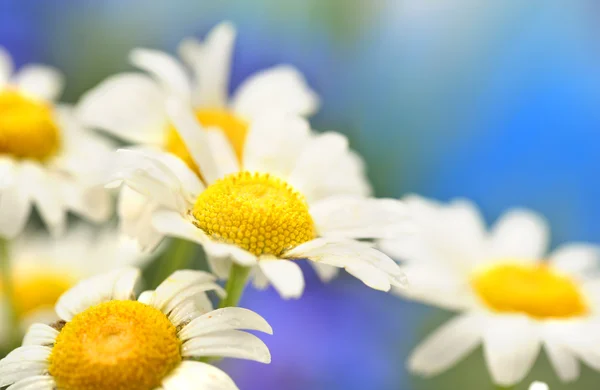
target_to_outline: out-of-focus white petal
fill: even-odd
[[[13,238],[17,236],[23,229],[28,219],[31,209],[31,187],[33,183],[28,182],[22,177],[19,165],[14,165],[9,169],[3,170],[3,176],[0,180],[0,237]]]
[[[571,382],[578,378],[580,373],[580,366],[576,357],[557,340],[549,340],[547,338],[544,342],[544,348],[551,364],[560,379],[564,382]]]
[[[33,345],[37,345],[41,346],[54,344],[55,340],[59,333],[58,331],[50,326],[39,323],[31,325],[23,340],[23,346]]]
[[[200,357],[204,356],[225,357],[239,358],[257,361],[263,363],[270,363],[271,356],[267,346],[258,337],[246,332],[235,330],[229,330],[225,331],[215,332],[197,338],[193,338],[183,343],[182,348],[182,356],[186,356]]]
[[[205,363],[192,361],[184,361],[172,371],[167,378],[163,379],[161,388],[165,390],[239,390],[231,378],[224,372],[218,368]]]
[[[204,232],[188,220],[175,211],[163,210],[154,211],[152,218],[152,225],[159,233],[173,237],[181,238],[187,240],[203,245],[205,245],[209,239]]]
[[[211,30],[202,43],[194,39],[187,39],[182,42],[179,49],[181,55],[192,69],[194,73],[196,86],[193,92],[195,106],[219,108],[227,106],[228,88],[230,75],[231,61],[236,33],[235,28],[231,22],[222,22]]]
[[[300,117],[287,115],[272,114],[262,116],[251,122],[248,131],[244,146],[243,159],[243,166],[245,170],[257,172],[267,172],[285,179],[289,177],[294,169],[300,155],[311,138],[311,132],[309,122]]]
[[[45,100],[52,101],[58,98],[64,87],[64,76],[56,69],[48,66],[40,65],[26,65],[15,75],[14,82],[19,89],[36,97]]]
[[[58,301],[55,307],[57,313],[62,320],[69,321],[77,314],[92,306],[111,300],[126,300],[133,299],[134,289],[140,275],[140,270],[133,268],[124,268],[103,274],[94,276],[80,282],[61,296]]]
[[[0,45],[0,89],[2,89],[8,82],[12,74],[13,70],[13,62],[11,57],[9,53]]]
[[[600,246],[584,243],[570,243],[561,246],[555,251],[551,253],[549,260],[550,264],[563,272],[578,278],[583,278],[598,274],[598,266],[600,258]]]
[[[48,347],[42,346],[24,346],[16,349],[9,353],[4,359],[0,360],[0,387],[4,387],[32,376],[41,375],[47,371],[49,365],[48,360],[52,350]]]
[[[253,254],[245,250],[234,245],[211,241],[207,241],[204,245],[205,250],[209,256],[228,259],[240,265],[247,267],[255,265],[257,261],[257,257]]]
[[[310,262],[311,265],[315,270],[320,279],[324,282],[328,282],[335,278],[339,273],[339,268],[325,264],[320,263],[316,262]]]
[[[190,103],[191,96],[190,85],[190,81],[183,67],[175,58],[168,54],[157,50],[141,49],[134,49],[130,55],[130,61],[135,66],[150,73],[161,85],[164,89],[168,97],[172,96]]]
[[[218,177],[223,177],[230,174],[238,172],[240,168],[235,152],[230,142],[224,132],[217,128],[213,128],[206,131],[207,140],[217,168],[218,168]]]
[[[145,75],[132,73],[125,73],[110,77],[91,90],[85,93],[76,107],[76,114],[86,126],[102,129],[120,138],[131,142],[163,146],[168,124],[168,119],[165,107],[165,96],[157,84],[149,77]]]
[[[317,110],[319,105],[319,99],[316,93],[308,86],[304,77],[297,69],[288,65],[280,65],[258,72],[247,79],[238,89],[232,99],[232,107],[238,115],[248,118],[255,118],[270,111],[306,116],[314,114]]]
[[[495,316],[487,320],[483,334],[483,347],[485,359],[493,380],[497,385],[506,386],[511,386],[523,380],[535,362],[541,346],[540,336],[535,323],[525,316]]]
[[[354,239],[369,239],[398,237],[414,230],[408,217],[407,209],[403,202],[392,199],[385,199],[365,198],[354,196],[333,196],[316,202],[311,205],[310,212],[315,222],[319,235],[324,237]]]
[[[33,200],[36,205],[41,217],[52,235],[56,237],[63,235],[66,225],[66,206],[63,201],[60,187],[56,185],[56,181],[43,167],[36,163],[26,161],[21,164],[21,173],[24,179],[36,184],[36,190],[31,193]]]
[[[247,309],[236,307],[227,307],[215,310],[193,320],[182,329],[179,333],[179,338],[184,341],[195,337],[199,337],[210,333],[223,331],[240,329],[261,331],[268,334],[272,334],[273,330],[266,320],[256,313]]]
[[[535,382],[534,382],[530,385],[529,390],[549,390],[549,388],[547,384],[542,382],[537,381]]]
[[[490,235],[490,257],[501,259],[512,258],[533,261],[540,259],[545,253],[548,247],[549,235],[549,231],[547,223],[540,215],[528,210],[513,210],[504,214],[494,225]]]
[[[429,376],[435,375],[449,369],[473,351],[480,344],[482,337],[482,320],[479,316],[471,314],[463,314],[449,321],[438,329],[421,343],[417,347],[412,353],[408,361],[408,366],[411,371],[424,375]]]
[[[287,260],[279,259],[272,257],[264,256],[259,259],[259,267],[269,281],[282,297],[287,299],[298,298],[302,295],[305,285],[304,277],[301,269],[295,262]]]

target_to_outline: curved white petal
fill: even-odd
[[[202,356],[238,358],[252,360],[264,363],[270,363],[271,356],[267,346],[258,337],[246,332],[235,330],[228,330],[226,331],[214,332],[197,338],[193,338],[183,343],[182,348],[182,355],[187,356],[202,357]]]
[[[177,212],[168,210],[158,210],[153,213],[152,218],[152,226],[160,233],[168,236],[180,238],[205,245],[209,239],[203,231],[197,227],[190,221]]]
[[[218,128],[208,128],[206,134],[208,143],[209,143],[211,152],[218,171],[217,174],[219,178],[239,171],[240,168],[237,157],[233,148],[225,133]]]
[[[4,47],[0,46],[0,89],[2,89],[8,82],[12,74],[13,70],[13,62],[11,57],[7,50]]]
[[[19,165],[11,165],[10,168],[7,164],[2,173],[4,177],[0,177],[0,237],[13,238],[21,232],[27,222],[31,209],[31,198],[34,188],[31,188],[34,183],[29,182],[27,177],[23,173]]]
[[[19,381],[8,387],[7,390],[53,390],[56,388],[56,384],[54,380],[51,376],[47,375],[35,375]]]
[[[83,95],[76,107],[76,114],[84,124],[90,127],[102,129],[124,140],[137,143],[158,145],[163,146],[168,125],[168,119],[165,107],[165,96],[155,81],[145,75],[133,73],[125,73],[110,77]]]
[[[58,331],[50,326],[40,323],[36,323],[29,327],[29,329],[24,337],[23,342],[23,346],[33,345],[37,345],[41,346],[54,344],[55,340],[59,333]]]
[[[55,307],[56,312],[60,318],[66,321],[70,321],[75,315],[90,307],[109,300],[128,300],[133,298],[135,286],[140,276],[140,270],[133,268],[124,268],[107,273],[95,276],[82,281],[66,292],[60,297]]]
[[[19,89],[38,98],[50,101],[57,99],[61,93],[64,87],[64,76],[57,69],[43,65],[25,65],[14,77],[14,82]]]
[[[256,313],[247,309],[236,307],[228,307],[215,310],[193,320],[182,329],[179,333],[179,338],[184,341],[192,338],[199,337],[210,333],[228,330],[238,330],[240,329],[260,331],[268,334],[272,334],[273,330],[266,320]]]
[[[525,210],[513,210],[506,213],[496,222],[490,234],[490,256],[496,258],[513,258],[532,261],[539,259],[544,255],[548,247],[549,235],[549,229],[547,223],[542,216],[531,211]]]
[[[192,361],[183,361],[179,366],[175,368],[171,374],[162,381],[162,389],[167,390],[239,390],[231,378],[224,372],[218,368],[205,363]]]
[[[228,99],[228,90],[232,55],[236,32],[232,22],[222,22],[209,32],[202,43],[194,39],[187,39],[182,42],[179,49],[181,57],[185,60],[194,72],[196,86],[193,92],[195,105],[205,107],[226,107]]]
[[[209,241],[203,245],[209,257],[211,256],[230,260],[240,265],[247,267],[254,266],[257,261],[257,257],[253,254],[243,249],[231,244],[221,243],[213,241]]]
[[[410,232],[412,227],[408,215],[406,207],[403,202],[392,199],[385,199],[365,198],[349,195],[345,196],[332,196],[314,203],[309,208],[320,236],[335,238],[364,239],[391,238],[400,236]]]
[[[561,246],[551,253],[549,260],[551,265],[570,275],[581,278],[589,277],[596,273],[600,258],[600,246],[584,243],[569,243]]]
[[[319,105],[319,99],[316,93],[308,86],[304,77],[297,69],[288,65],[280,65],[259,72],[248,78],[238,89],[232,99],[232,106],[235,112],[241,116],[248,118],[255,118],[267,112],[272,111],[307,116],[315,113]]]
[[[541,346],[540,335],[535,323],[525,316],[495,316],[487,320],[483,336],[483,347],[485,359],[493,380],[497,385],[506,386],[511,386],[523,380],[535,362]]]
[[[429,376],[435,375],[449,369],[473,351],[480,344],[482,337],[482,320],[479,316],[471,314],[464,314],[450,320],[430,335],[421,343],[417,347],[411,354],[408,361],[408,366],[411,371],[424,375]]]
[[[324,282],[328,282],[334,279],[339,273],[339,268],[325,264],[323,264],[316,262],[310,262],[311,265],[315,270],[320,280]]]
[[[207,272],[190,270],[179,270],[172,274],[156,288],[152,305],[153,306],[160,310],[164,310],[170,302],[174,299],[183,291],[195,285],[209,283],[209,284],[215,281],[215,277]]]
[[[243,166],[245,170],[257,172],[267,172],[285,179],[289,177],[294,169],[298,159],[304,149],[311,139],[311,129],[307,120],[301,117],[277,114],[263,115],[250,123],[244,146],[243,159]]]
[[[49,366],[48,359],[51,353],[51,348],[43,346],[24,346],[16,349],[9,353],[4,359],[0,360],[0,388],[25,379],[31,376],[40,375],[46,372]]]
[[[302,295],[305,285],[304,277],[301,269],[296,263],[292,261],[274,258],[274,257],[260,257],[258,264],[261,270],[269,281],[282,297],[287,299],[298,298]]]
[[[175,58],[168,54],[157,50],[141,49],[134,49],[130,55],[130,61],[135,66],[150,73],[161,85],[164,89],[168,97],[176,97],[190,103],[191,96],[190,85],[190,81],[183,67]]]
[[[576,357],[566,348],[559,342],[552,340],[545,340],[544,347],[551,364],[560,379],[564,382],[570,382],[575,380],[579,377],[580,371],[580,366]]]
[[[229,256],[221,257],[217,256],[207,253],[207,261],[211,272],[217,276],[217,278],[222,280],[227,279],[228,275],[229,275],[232,262]]]

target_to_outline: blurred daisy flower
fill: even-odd
[[[95,229],[81,223],[70,228],[65,235],[55,239],[43,233],[26,230],[11,243],[8,254],[12,264],[10,277],[13,290],[14,306],[16,314],[24,329],[34,322],[52,322],[58,319],[54,311],[54,306],[61,295],[80,280],[96,274],[131,265],[140,266],[146,263],[154,257],[140,252],[134,242],[120,239],[118,230],[114,228]],[[10,332],[6,331],[9,322],[0,320],[0,345],[5,342],[1,336],[8,336]],[[0,313],[6,313],[2,297],[0,293]]]
[[[53,235],[61,234],[65,228],[67,211],[72,211],[93,221],[102,221],[110,216],[110,199],[104,188],[96,185],[102,181],[98,175],[112,147],[103,139],[83,128],[74,117],[71,109],[54,102],[63,89],[63,77],[56,69],[40,65],[27,65],[14,74],[12,61],[8,53],[0,47],[0,237],[13,238],[24,228],[33,204]]]
[[[451,367],[482,343],[486,363],[495,383],[504,386],[511,386],[522,380],[531,368],[543,346],[554,369],[563,381],[574,381],[579,375],[579,359],[600,371],[600,335],[597,328],[600,323],[600,277],[598,270],[600,247],[583,243],[566,244],[548,254],[549,230],[544,218],[530,211],[513,209],[501,217],[488,233],[479,211],[472,203],[462,200],[445,205],[412,196],[406,201],[417,225],[417,233],[409,240],[386,240],[380,245],[384,251],[404,262],[403,268],[411,282],[411,289],[398,292],[404,296],[462,313],[427,338],[412,354],[408,364],[411,371],[425,375],[435,375]]]
[[[529,390],[549,390],[549,388],[547,384],[542,382],[537,381],[535,382],[534,382],[530,385]]]
[[[215,27],[202,43],[190,37],[182,42],[179,49],[183,64],[168,54],[159,51],[140,49],[132,51],[131,63],[150,74],[132,73],[118,74],[106,80],[83,96],[78,106],[78,115],[86,125],[104,130],[128,142],[170,152],[182,159],[200,176],[198,168],[186,147],[177,128],[170,119],[164,103],[168,97],[175,96],[189,103],[194,108],[194,116],[207,131],[223,131],[237,156],[241,157],[250,122],[265,112],[274,112],[304,115],[314,114],[318,106],[318,97],[306,84],[303,76],[293,67],[286,65],[276,66],[253,75],[243,82],[231,97],[228,96],[229,78],[236,29],[229,23],[225,22]],[[125,188],[120,197],[119,212],[124,233],[135,235],[135,224],[128,223],[146,212],[146,200]]]
[[[151,230],[160,236],[173,236],[200,243],[204,248],[214,272],[221,277],[226,277],[232,261],[244,267],[253,267],[254,284],[261,289],[271,283],[284,298],[300,297],[304,288],[304,277],[295,259],[309,259],[323,280],[329,280],[337,273],[336,267],[343,268],[372,288],[387,291],[391,285],[401,286],[405,284],[404,276],[395,262],[360,239],[374,239],[405,234],[407,222],[405,207],[399,200],[369,198],[360,160],[348,150],[347,138],[337,133],[314,134],[305,119],[295,116],[264,116],[249,127],[240,160],[222,132],[203,131],[190,110],[172,100],[168,105],[174,122],[201,174],[201,178],[182,161],[167,153],[123,150],[113,185],[124,184],[149,198],[154,207],[144,218],[137,221],[138,237],[146,237]]]
[[[134,301],[134,288],[139,276],[138,269],[124,269],[93,277],[81,282],[63,295],[56,304],[56,312],[62,320],[51,326],[40,324],[32,325],[24,339],[23,346],[16,349],[0,361],[0,387],[47,389],[120,389],[141,390],[164,389],[205,389],[226,390],[238,389],[229,376],[215,366],[192,360],[199,357],[234,357],[254,360],[265,363],[270,363],[270,353],[265,344],[255,336],[238,329],[246,329],[272,333],[272,329],[263,318],[251,311],[240,308],[228,308],[213,310],[206,291],[222,292],[212,275],[199,271],[176,271],[153,291],[145,291]]]

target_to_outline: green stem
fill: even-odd
[[[12,347],[14,345],[18,345],[20,336],[20,327],[17,315],[14,294],[14,290],[12,282],[12,276],[10,260],[8,250],[8,242],[5,238],[0,238],[0,273],[2,290],[7,306],[7,315],[9,338]]]
[[[249,275],[251,268],[249,267],[244,267],[233,263],[230,272],[226,287],[227,296],[221,300],[219,307],[221,308],[228,307],[233,307],[237,306],[241,297],[246,284],[247,279]]]
[[[155,287],[159,285],[167,277],[177,270],[184,269],[190,264],[197,246],[195,243],[181,239],[177,239],[173,241],[168,250],[160,259],[160,263],[157,271],[155,275],[154,284]]]

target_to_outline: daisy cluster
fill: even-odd
[[[65,80],[57,70],[41,65],[27,65],[15,73],[9,53],[0,51],[0,345],[10,347],[25,334],[21,344],[0,361],[0,389],[121,390],[238,389],[230,377],[211,363],[221,358],[242,358],[269,364],[271,357],[265,342],[247,330],[272,334],[271,326],[260,315],[237,306],[247,282],[259,289],[274,288],[283,299],[300,299],[306,286],[299,260],[307,260],[325,283],[335,278],[342,269],[371,288],[454,311],[458,314],[418,346],[407,360],[410,371],[429,377],[449,369],[481,345],[493,383],[505,387],[522,382],[543,349],[561,381],[575,381],[582,362],[600,371],[600,279],[597,275],[599,247],[584,243],[567,244],[548,254],[549,228],[542,217],[528,210],[509,210],[489,231],[475,205],[465,199],[443,204],[414,195],[399,200],[373,197],[363,161],[340,132],[312,130],[309,118],[319,109],[319,98],[299,71],[285,64],[254,73],[230,95],[229,78],[236,30],[229,22],[214,27],[202,41],[189,38],[180,43],[178,56],[150,49],[134,49],[128,58],[138,71],[113,75],[83,95],[74,107],[56,102]],[[155,289],[139,293],[140,270],[156,263],[158,253],[174,272],[165,272]],[[210,272],[181,269],[198,246],[204,251]],[[544,383],[534,382],[531,390],[548,389]],[[70,222],[69,212],[87,221]]]

